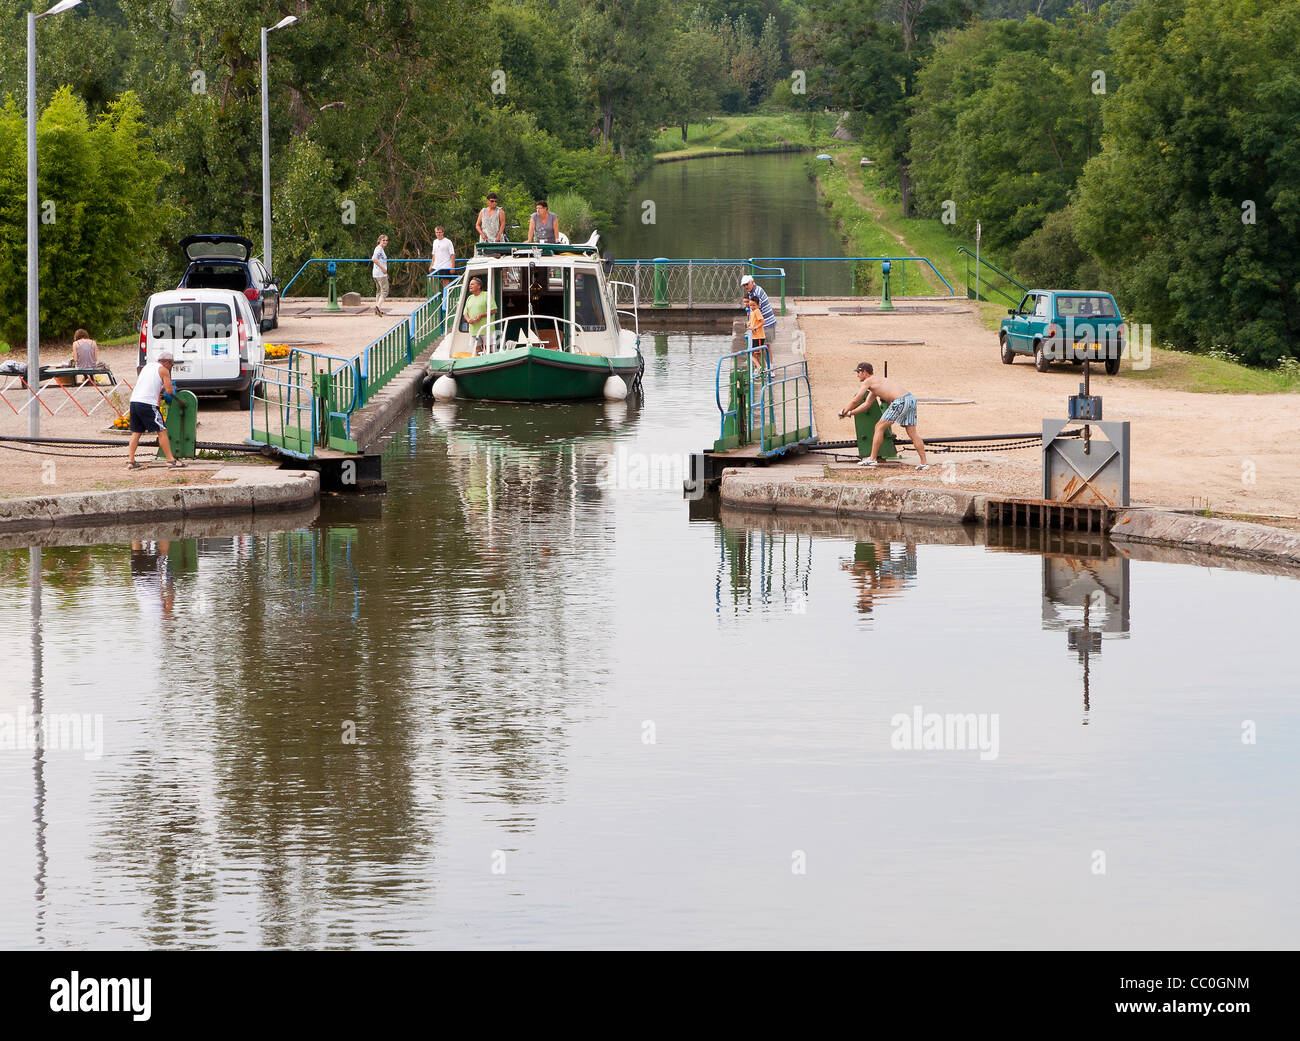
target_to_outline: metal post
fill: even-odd
[[[267,36],[269,30],[265,27],[261,27],[261,125],[262,147],[262,178],[263,260],[268,276],[273,277],[271,227],[268,114]]]
[[[979,262],[982,226],[981,228],[981,222],[977,220],[976,237],[975,283],[975,298],[977,303],[980,299],[980,291],[979,287],[980,277]]]
[[[28,411],[28,436],[38,438],[40,430],[39,403],[36,398],[39,385],[39,258],[37,210],[36,91],[36,14],[30,11],[27,16],[27,357]]]
[[[693,261],[688,259],[687,277],[688,299],[688,308],[693,308]]]

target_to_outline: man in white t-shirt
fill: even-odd
[[[129,443],[127,470],[138,470],[142,466],[134,460],[142,433],[156,433],[159,445],[172,468],[181,468],[186,465],[173,455],[159,404],[164,399],[171,401],[176,390],[170,375],[174,360],[172,352],[164,351],[159,354],[156,362],[145,364],[141,369],[130,399],[129,420],[131,435]]]
[[[372,276],[376,284],[375,314],[383,315],[382,305],[389,293],[388,259],[385,249],[389,241],[387,235],[380,235],[372,257]]]
[[[445,230],[443,226],[436,226],[435,231],[435,238],[432,248],[429,273],[439,275],[441,287],[445,288],[453,278],[455,261],[455,252],[454,245],[450,239],[445,236]]]

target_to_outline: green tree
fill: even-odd
[[[1145,0],[1124,17],[1114,34],[1119,86],[1104,108],[1103,152],[1088,163],[1081,179],[1074,231],[1080,243],[1117,274],[1124,301],[1166,340],[1191,349],[1226,346],[1253,364],[1268,364],[1300,353],[1300,140],[1294,117],[1300,110],[1300,5],[1238,0],[1205,5],[1185,0]]]
[[[1091,89],[1092,70],[1105,67],[1106,34],[1096,17],[1081,16],[1055,26],[1039,19],[982,23],[942,35],[919,73],[908,126],[918,212],[939,217],[946,200],[956,204],[956,227],[971,236],[979,219],[991,249],[1013,248],[1039,228],[1048,215],[1064,207],[1086,161],[1099,150],[1101,96]]]
[[[108,106],[107,111],[92,123],[85,104],[67,87],[57,90],[37,122],[38,196],[41,206],[41,332],[49,338],[66,337],[79,325],[99,330],[119,322],[135,302],[141,271],[149,262],[138,246],[149,240],[150,229],[161,216],[154,202],[166,166],[156,157],[145,134],[138,100],[130,92]],[[25,114],[11,98],[0,111],[0,333],[13,344],[26,338],[26,175]]]
[[[596,102],[602,144],[619,144],[623,150],[637,151],[649,145],[649,131],[658,125],[659,112],[653,111],[652,99],[663,96],[664,63],[662,53],[674,27],[665,0],[578,0],[572,35],[583,71]]]
[[[853,130],[869,133],[883,150],[897,177],[904,215],[910,215],[912,188],[908,115],[918,70],[939,31],[968,22],[975,6],[971,0],[811,0],[796,37],[796,56],[809,70],[809,94],[814,98],[851,111]]]
[[[701,9],[697,9],[672,38],[665,56],[665,112],[673,124],[680,127],[683,144],[687,141],[689,123],[717,111],[727,79],[726,72],[728,60],[724,39],[712,24],[706,20]]]

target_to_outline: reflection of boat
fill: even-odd
[[[427,385],[437,399],[464,398],[528,402],[620,399],[639,389],[644,363],[639,346],[634,287],[628,286],[630,310],[619,310],[618,290],[626,284],[607,280],[594,235],[587,244],[479,243],[461,278],[448,289],[448,312],[456,317],[428,364]],[[490,308],[480,336],[471,335],[465,312],[470,282],[477,278]],[[620,318],[631,321],[631,329],[621,327]]]
[[[541,557],[574,537],[607,508],[615,444],[628,435],[640,411],[632,408],[624,415],[622,402],[543,405],[525,410],[505,410],[474,402],[442,403],[432,406],[430,428],[436,440],[445,442],[446,460],[443,471],[460,498],[465,532],[483,559],[499,560],[502,565],[526,546],[535,544]]]

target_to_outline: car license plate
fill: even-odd
[[[182,374],[189,371],[189,366],[185,363],[174,363],[173,368],[173,372]]]

